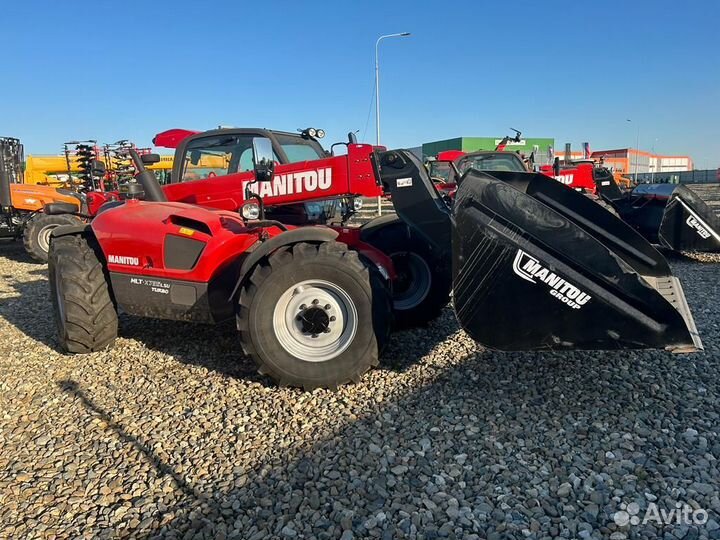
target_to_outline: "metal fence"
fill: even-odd
[[[677,172],[665,172],[630,174],[626,175],[638,183],[661,183],[684,184],[694,184],[717,183],[720,181],[720,169],[711,169],[709,170],[697,170]]]

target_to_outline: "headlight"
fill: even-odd
[[[244,219],[249,220],[255,220],[259,218],[260,214],[260,208],[258,204],[254,202],[250,202],[243,205],[241,209],[241,214]]]
[[[354,197],[353,204],[354,210],[357,211],[361,210],[363,206],[363,202],[361,198],[357,197],[355,199]]]
[[[307,132],[309,136],[314,138],[317,134],[317,130],[314,128],[308,128]]]
[[[318,138],[322,138],[326,135],[325,134],[324,130],[320,129],[317,129],[316,133],[316,137]]]

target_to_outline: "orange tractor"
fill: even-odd
[[[49,203],[63,204],[69,211],[78,212],[81,207],[81,200],[73,191],[56,189],[48,186],[23,184],[23,146],[17,138],[0,137],[0,238],[23,239],[26,250],[35,260],[46,262],[51,232],[57,227],[63,225],[76,225],[81,222],[80,218],[71,214],[51,215],[42,212]]]

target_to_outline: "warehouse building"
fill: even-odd
[[[593,151],[592,156],[596,161],[603,160],[605,166],[611,168],[615,171],[626,174],[659,173],[680,172],[693,170],[693,162],[689,156],[676,155],[666,156],[629,148]]]

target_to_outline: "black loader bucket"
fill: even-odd
[[[701,197],[685,186],[670,184],[644,184],[636,187],[631,193],[626,203],[619,208],[622,217],[649,239],[664,247],[679,251],[720,252],[720,220],[712,208],[705,203]]]
[[[488,174],[471,170],[464,176],[457,192],[453,212],[453,242],[454,302],[458,320],[471,337],[488,347],[503,350],[620,349],[663,348],[677,352],[690,352],[703,348],[679,282],[671,273],[666,260],[645,239],[615,216],[583,195],[542,174],[499,172]]]

